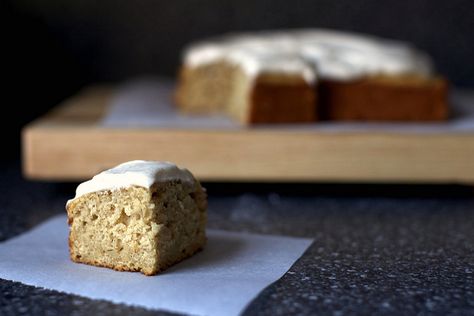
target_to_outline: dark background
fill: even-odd
[[[411,42],[431,54],[439,72],[447,76],[457,87],[474,87],[474,1],[465,0],[407,1],[394,0],[336,1],[332,0],[306,1],[244,1],[240,0],[164,1],[117,1],[113,0],[91,1],[52,1],[3,0],[1,7],[3,38],[2,67],[7,83],[3,105],[13,111],[3,129],[6,138],[3,159],[17,160],[19,156],[19,136],[21,127],[85,85],[100,81],[119,81],[142,74],[155,74],[174,76],[180,60],[181,49],[190,41],[225,32],[281,28],[320,27],[367,33]]]

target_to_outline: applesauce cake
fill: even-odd
[[[444,78],[435,74],[429,56],[406,43],[357,34],[317,29],[273,31],[233,34],[192,44],[185,50],[175,97],[178,107],[182,112],[210,114],[223,111],[244,124],[309,122],[319,120],[402,121],[436,121],[446,119],[448,114],[447,95],[448,85]]]
[[[179,168],[170,162],[142,161],[130,161],[100,173],[77,187],[76,196],[67,202],[66,207],[70,227],[69,242],[70,256],[73,261],[123,271],[139,271],[146,275],[153,275],[190,256],[202,249],[206,241],[205,229],[207,212],[207,196],[200,184],[188,170]]]

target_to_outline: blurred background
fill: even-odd
[[[5,105],[14,111],[9,117],[9,126],[1,127],[6,137],[4,160],[18,160],[20,156],[20,131],[22,126],[51,108],[86,85],[96,82],[116,82],[144,74],[155,74],[174,77],[180,62],[181,52],[184,46],[194,40],[231,31],[312,27],[318,27],[366,33],[410,42],[431,54],[439,72],[447,76],[456,87],[474,87],[474,63],[472,57],[474,50],[473,32],[474,26],[474,2],[467,0],[380,1],[376,0],[352,1],[312,0],[300,1],[274,0],[270,1],[212,0],[191,1],[187,0],[165,1],[148,0],[138,1],[99,1],[3,0],[1,9],[4,37],[2,68],[7,81]]]

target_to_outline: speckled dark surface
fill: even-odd
[[[247,308],[244,314],[249,315],[325,314],[334,315],[359,314],[410,314],[425,315],[474,314],[474,200],[465,192],[472,192],[470,188],[454,189],[463,194],[444,194],[442,186],[421,189],[424,197],[418,197],[410,191],[411,187],[396,189],[408,191],[405,198],[403,192],[397,197],[368,196],[374,194],[354,186],[354,191],[361,192],[360,196],[352,193],[350,187],[344,187],[345,194],[329,194],[319,186],[302,187],[300,192],[294,189],[289,193],[275,185],[272,190],[278,193],[264,192],[256,187],[252,188],[253,193],[241,189],[232,194],[214,194],[210,185],[209,227],[241,231],[311,237],[316,239],[309,249],[281,279],[264,290]],[[0,185],[0,240],[5,240],[26,230],[52,215],[63,212],[64,202],[73,192],[75,186],[60,184],[26,182],[20,177],[17,164],[3,167]],[[146,315],[167,313],[120,305],[39,289],[0,279],[0,315],[93,315]]]

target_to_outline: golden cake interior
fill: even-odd
[[[72,201],[67,206],[68,218],[71,229],[69,239],[71,260],[111,268],[123,271],[139,271],[147,275],[152,275],[193,254],[204,246],[206,239],[205,234],[206,212],[206,194],[198,183],[188,184],[177,180],[163,183],[154,184],[150,189],[136,186],[114,190],[105,190],[86,194]]]

